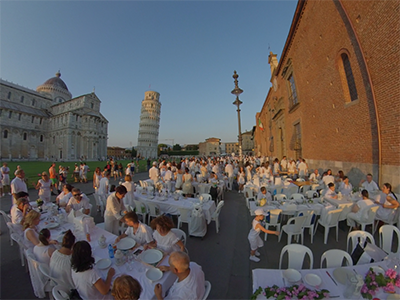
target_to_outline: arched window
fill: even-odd
[[[347,54],[342,52],[341,57],[343,65],[343,68],[346,79],[348,90],[348,92],[350,96],[350,101],[354,101],[358,99],[358,95],[352,70],[349,58]]]
[[[7,98],[8,99],[12,98],[11,97],[11,92],[9,92]]]
[[[43,135],[40,135],[40,142],[43,142]]]
[[[7,139],[8,137],[8,130],[4,130],[3,138]]]
[[[23,140],[27,140],[27,133],[24,133],[23,136]]]

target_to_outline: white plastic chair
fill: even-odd
[[[200,299],[202,300],[206,300],[211,290],[211,283],[209,281],[205,281],[205,292],[202,298]]]
[[[11,219],[4,211],[0,210],[0,213],[3,217],[5,223],[7,224],[8,222],[12,223],[11,220]],[[10,227],[8,227],[9,229],[9,238],[11,246],[13,246],[13,240],[11,238],[11,234],[13,233],[10,229]]]
[[[50,270],[48,265],[44,264],[40,264],[39,267],[39,269],[40,271],[47,280],[47,284],[49,285],[51,289],[55,286],[58,285],[58,280],[54,277],[50,275]]]
[[[216,231],[218,234],[220,225],[219,222],[219,215],[223,206],[224,206],[224,201],[220,201],[215,211],[211,217],[211,221],[215,221]]]
[[[289,186],[291,187],[284,188],[282,192],[284,194],[289,198],[292,194],[298,193],[298,189],[300,189],[296,186]]]
[[[19,248],[21,263],[22,266],[25,266],[25,250],[27,250],[27,248],[23,241],[22,237],[19,235],[15,233],[11,233],[11,234],[10,238],[16,242],[18,244]]]
[[[308,228],[311,239],[311,243],[313,243],[314,230],[315,224],[316,216],[313,210],[307,210],[303,211],[298,212],[298,216],[306,216],[306,219],[304,223],[303,228]]]
[[[324,261],[326,261],[326,265],[324,268],[334,268],[342,267],[343,263],[344,260],[347,267],[348,266],[352,266],[353,262],[351,257],[349,253],[348,253],[343,250],[336,249],[332,249],[326,251],[322,254],[320,264],[320,268],[323,268],[323,264]]]
[[[304,260],[306,255],[307,254],[308,254],[310,262],[310,267],[308,268],[312,269],[313,267],[313,255],[312,250],[307,247],[303,245],[297,244],[289,244],[291,245],[286,245],[281,251],[279,265],[279,269],[283,268],[282,267],[282,263],[283,257],[286,252],[288,253],[288,267],[286,268],[290,268],[298,270],[303,269]]]
[[[68,288],[62,285],[58,285],[54,287],[53,287],[52,291],[52,295],[55,300],[69,300],[70,292]]]
[[[342,209],[335,209],[337,210],[332,210],[327,213],[326,218],[327,219],[319,219],[315,228],[315,233],[317,229],[319,224],[323,226],[325,228],[324,237],[324,244],[327,244],[327,241],[329,233],[329,229],[332,227],[336,227],[336,241],[338,241],[338,232],[339,218],[342,211]]]
[[[203,193],[198,196],[203,198],[203,201],[208,201],[212,200],[212,196],[210,194],[206,193]]]
[[[183,230],[176,228],[172,228],[171,231],[181,240],[182,240],[183,243],[186,247],[186,234]]]
[[[299,188],[299,193],[304,194],[302,195],[306,196],[307,191],[310,191],[312,187],[311,185],[304,185]]]
[[[147,206],[145,204],[138,200],[134,200],[135,207],[135,211],[137,215],[141,215],[143,223],[146,223],[146,219],[148,212]]]
[[[357,230],[355,231],[349,232],[347,236],[347,252],[351,254],[357,243],[358,244],[360,241],[363,245],[368,238],[370,243],[375,245],[375,240],[373,236],[369,232]],[[351,243],[351,248],[350,245],[350,241]]]
[[[277,231],[280,231],[281,225],[281,214],[282,210],[280,209],[274,209],[269,211],[270,215],[270,217],[269,222],[266,222],[265,227],[268,231],[270,226],[275,227]],[[268,235],[266,232],[264,235],[264,240],[267,241],[267,237]]]
[[[274,201],[283,201],[287,200],[287,196],[284,194],[276,194],[274,197]]]
[[[380,221],[387,225],[393,225],[397,223],[398,226],[400,226],[399,221],[400,209],[392,209],[390,214],[387,219],[382,219],[375,216],[374,234],[377,229],[379,222]]]
[[[255,190],[251,187],[246,187],[244,188],[244,192],[247,208],[250,209],[250,206],[249,201],[253,200],[254,202],[256,195],[257,195]]]
[[[156,204],[149,201],[149,202],[146,203],[146,205],[148,208],[148,223],[149,225],[152,217],[154,217],[155,218],[162,215],[162,213],[159,206]]]
[[[368,218],[355,221],[361,225],[361,230],[365,232],[365,228],[367,225],[371,225],[372,227],[372,233],[375,232],[375,219],[376,213],[379,207],[379,206],[375,205],[377,206],[363,208],[366,210],[368,210],[367,217]]]
[[[50,292],[51,290],[50,286],[47,284],[47,279],[42,273],[39,268],[39,266],[43,264],[39,262],[38,262],[34,254],[31,250],[26,250],[25,253],[28,263],[30,277],[35,296],[39,298],[43,298],[46,297],[46,292]]]
[[[304,229],[304,221],[305,223],[307,217],[305,216],[301,216],[297,217],[293,217],[288,220],[287,224],[282,226],[282,230],[280,233],[279,237],[278,242],[280,242],[282,235],[283,231],[284,232],[288,235],[287,244],[291,244],[291,241],[293,236],[297,236],[296,239],[297,243],[298,241],[298,235],[302,236],[301,237],[301,242],[303,245],[304,241],[304,233],[303,235]],[[294,224],[290,223],[294,222]]]
[[[312,190],[306,191],[306,195],[305,193],[306,198],[310,199],[315,198],[317,198],[319,196],[317,192]]]
[[[95,201],[98,211],[100,208],[101,216],[104,216],[105,205],[105,201],[102,199],[106,197],[103,196],[105,195],[93,194],[93,196],[95,200]]]
[[[191,209],[180,207],[178,207],[179,213],[180,213],[178,219],[178,228],[181,228],[183,222],[184,223],[189,223],[191,214]]]
[[[396,227],[392,225],[383,225],[379,230],[379,234],[380,248],[384,250],[385,252],[390,253],[399,253],[400,251],[400,230]],[[392,250],[393,242],[393,238],[394,232],[397,236],[397,250],[393,252]]]
[[[347,205],[343,206],[339,206],[339,208],[342,208],[342,211],[339,217],[339,222],[342,221],[348,220],[347,219],[347,215],[351,212],[352,206],[350,205]]]
[[[305,200],[304,195],[299,193],[295,193],[291,195],[289,199],[292,200],[293,200],[298,204],[300,204],[304,202]]]

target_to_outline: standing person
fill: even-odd
[[[80,178],[80,171],[79,167],[77,163],[75,163],[73,174],[74,180],[74,182],[78,182],[80,181],[79,176]]]
[[[125,175],[125,182],[121,184],[126,188],[127,192],[124,198],[124,202],[125,206],[128,205],[132,206],[132,207],[136,206],[134,204],[135,195],[134,194],[135,190],[135,186],[131,176],[129,175]]]
[[[153,182],[155,186],[159,179],[159,170],[156,166],[157,164],[154,160],[153,165],[153,166],[149,171],[149,177],[152,181],[153,179]]]
[[[102,178],[101,170],[100,167],[96,167],[95,171],[93,175],[93,187],[95,190],[96,195],[100,186],[100,181]]]
[[[54,187],[57,189],[57,177],[56,168],[55,170],[56,163],[53,162],[49,169],[49,173],[50,179]],[[56,194],[52,192],[54,191],[50,192],[54,195]]]
[[[239,168],[238,177],[239,191],[237,192],[241,193],[243,192],[243,188],[245,183],[245,172],[243,167],[241,167]]]
[[[189,169],[187,168],[185,168],[185,173],[183,176],[183,182],[182,191],[185,196],[190,197],[193,195],[193,187],[192,183],[193,179],[192,175],[189,173]]]
[[[126,186],[121,185],[116,188],[115,192],[108,196],[107,201],[106,208],[104,216],[105,222],[105,230],[106,230],[116,235],[119,235],[119,223],[123,216],[123,214],[126,214],[126,209],[123,202],[123,199],[127,192]]]
[[[263,209],[256,209],[254,213],[255,213],[256,217],[253,219],[252,223],[252,227],[248,235],[248,239],[250,244],[251,249],[250,256],[250,260],[254,261],[255,262],[260,262],[260,258],[256,257],[261,255],[260,254],[257,250],[264,245],[262,240],[259,236],[261,231],[265,232],[267,234],[274,234],[278,236],[281,234],[277,231],[273,231],[265,229],[261,224],[261,222],[264,218],[264,213]]]
[[[83,163],[82,172],[82,182],[88,183],[87,182],[87,174],[89,170],[89,168],[87,164],[86,163],[86,162]]]
[[[110,172],[106,171],[105,170],[104,177],[100,179],[99,186],[97,192],[99,195],[104,195],[105,198],[109,193],[109,186]]]
[[[123,171],[123,166],[121,162],[118,164],[118,169],[119,177],[121,178],[122,177],[124,172]]]
[[[11,192],[13,196],[13,204],[15,204],[17,199],[17,193],[22,192],[24,192],[28,193],[27,185],[26,184],[24,180],[25,176],[24,170],[23,169],[19,169],[17,173],[15,178],[11,181]]]
[[[234,174],[233,166],[230,162],[230,161],[226,164],[225,169],[226,174],[227,172],[228,180],[228,189],[231,190],[232,190],[233,186]]]
[[[38,195],[40,199],[42,199],[44,203],[50,203],[51,201],[51,191],[53,186],[52,182],[49,178],[48,174],[45,172],[43,172],[41,176],[42,176],[42,178],[38,180],[36,187],[37,191],[38,189],[39,191]]]
[[[2,196],[6,196],[5,195],[6,190],[8,190],[8,195],[11,195],[11,192],[9,188],[8,189],[6,188],[10,186],[10,179],[9,174],[10,170],[8,167],[7,162],[3,162],[3,166],[0,168],[2,176],[3,193]]]
[[[283,157],[280,163],[281,168],[282,172],[286,172],[287,170],[288,160],[287,162],[286,156],[283,156]]]
[[[180,190],[182,189],[183,179],[183,175],[184,173],[182,169],[181,171],[181,164],[177,164],[176,166],[175,179],[176,180],[175,187],[176,190]]]

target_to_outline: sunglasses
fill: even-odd
[[[81,197],[81,193],[79,194],[73,194],[73,198],[74,197],[76,198]]]

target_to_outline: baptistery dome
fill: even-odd
[[[38,86],[36,90],[42,94],[46,95],[47,97],[52,98],[54,102],[58,103],[66,101],[71,99],[72,95],[69,91],[66,84],[65,83],[60,77],[61,77],[61,73],[59,71],[55,74],[56,76],[49,79],[43,84],[39,86]]]

